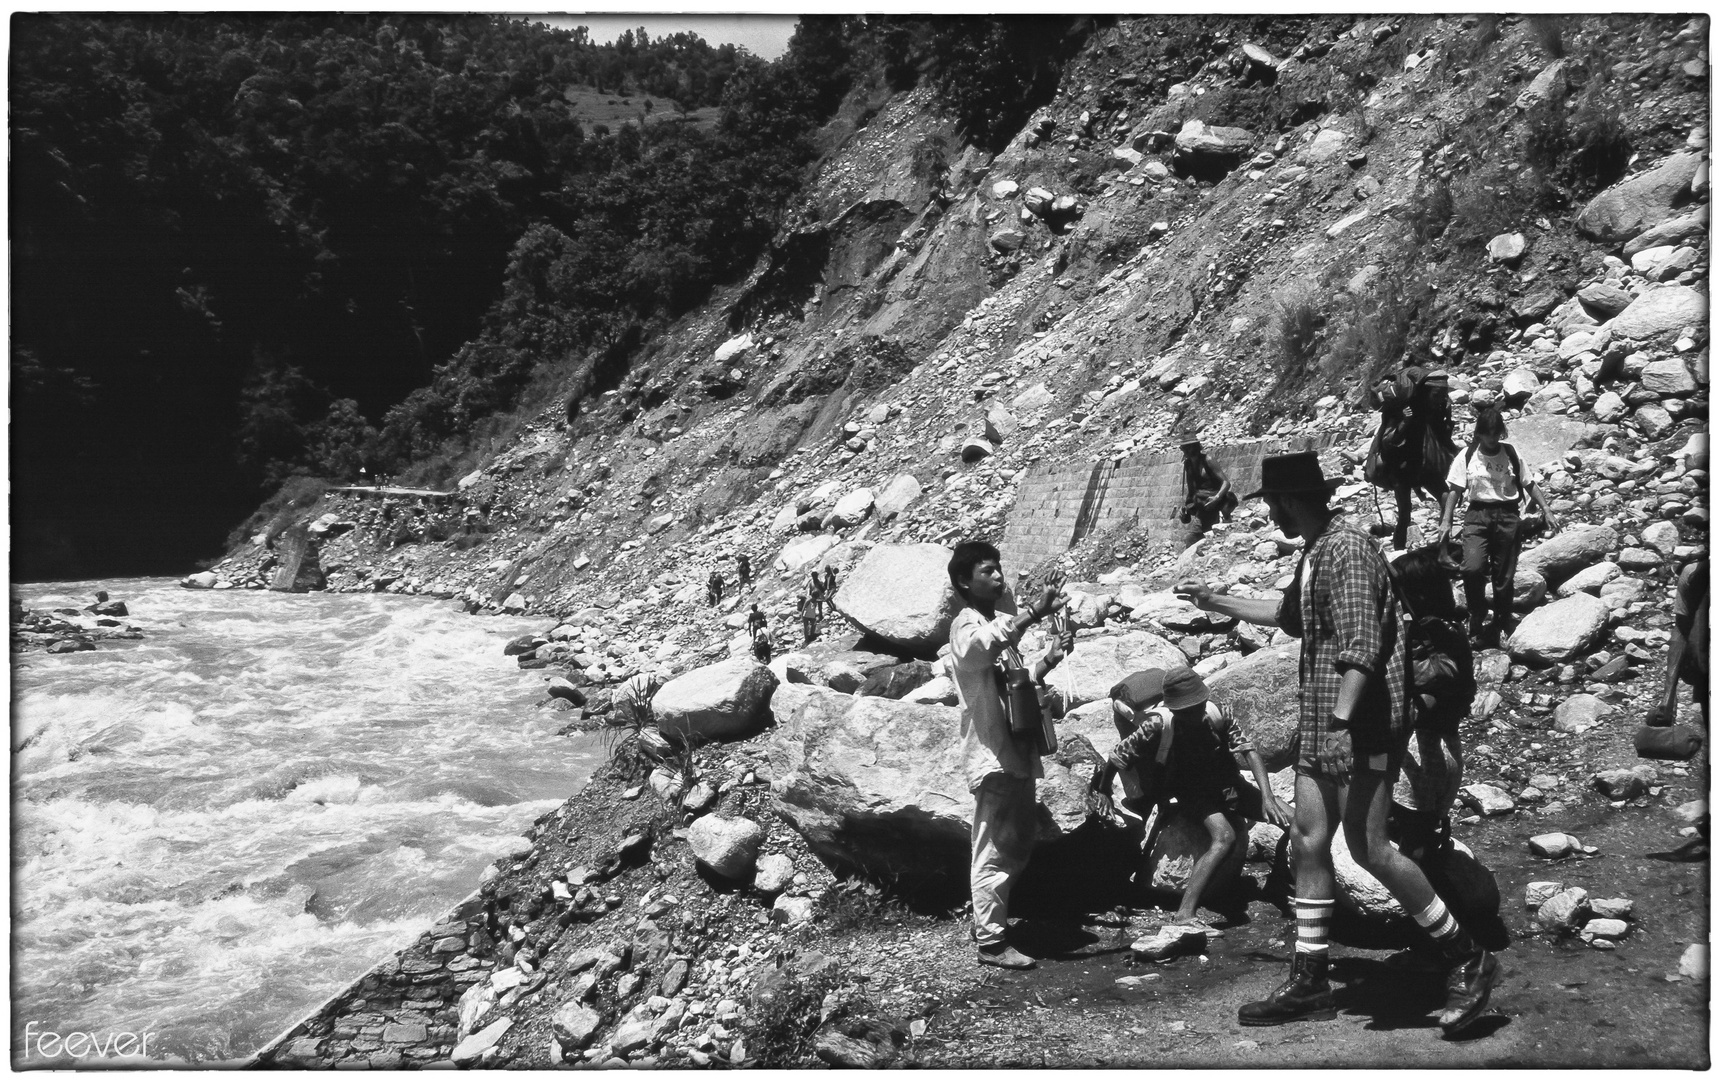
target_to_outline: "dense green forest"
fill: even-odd
[[[175,568],[211,550],[267,489],[301,473],[339,480],[399,471],[456,447],[540,380],[614,380],[653,330],[751,268],[809,175],[816,132],[859,80],[898,88],[931,78],[976,141],[995,142],[1053,89],[1063,37],[1036,20],[804,17],[785,55],[773,63],[684,34],[652,40],[643,30],[597,46],[586,35],[504,16],[14,15],[10,62],[14,576]],[[623,97],[638,116],[582,123],[580,90]]]

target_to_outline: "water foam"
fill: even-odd
[[[147,639],[68,657],[27,654],[14,663],[14,1017],[59,1030],[153,1030],[151,1053],[159,1060],[207,1061],[244,1055],[423,929],[472,889],[486,862],[520,847],[519,831],[574,790],[598,759],[595,744],[555,737],[555,717],[531,711],[543,688],[501,653],[501,644],[534,624],[507,618],[476,620],[408,597],[189,592],[162,580],[15,588],[27,607],[80,606],[97,587],[125,599]]]

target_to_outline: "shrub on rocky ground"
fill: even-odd
[[[1275,334],[1286,371],[1301,372],[1308,370],[1319,350],[1321,330],[1325,320],[1318,306],[1316,294],[1308,288],[1297,288],[1282,296],[1276,303],[1274,320]]]
[[[790,966],[779,970],[780,977],[758,991],[751,1001],[742,1035],[750,1057],[764,1067],[788,1067],[810,1063],[814,1038],[823,1020],[822,1009],[827,996],[843,984],[840,974],[830,967],[802,976]]]

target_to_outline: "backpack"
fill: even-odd
[[[1436,700],[1427,710],[1414,705],[1414,728],[1427,730],[1452,731],[1468,716],[1478,688],[1475,676],[1473,653],[1466,635],[1455,625],[1435,616],[1416,617],[1397,581],[1390,572],[1389,577],[1400,611],[1400,620],[1407,644],[1409,693],[1415,698],[1427,694]]]
[[[1364,479],[1379,487],[1393,487],[1401,483],[1424,487],[1434,497],[1439,498],[1448,464],[1456,450],[1451,441],[1452,426],[1446,373],[1427,371],[1418,365],[1402,368],[1376,404],[1381,416],[1364,463]]]

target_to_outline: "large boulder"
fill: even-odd
[[[860,488],[847,494],[838,500],[825,522],[829,528],[845,528],[860,524],[874,508],[874,494],[870,488]]]
[[[835,608],[861,629],[909,655],[930,660],[948,640],[950,625],[962,605],[950,582],[947,569],[952,550],[936,543],[916,544],[880,544],[868,552],[840,588],[835,599]]]
[[[753,873],[757,856],[765,837],[765,831],[759,823],[747,818],[725,818],[713,814],[697,819],[688,830],[688,843],[696,860],[722,876],[733,879],[745,879]]]
[[[772,710],[776,723],[765,744],[773,772],[777,811],[825,861],[912,887],[966,888],[973,803],[962,764],[959,709],[872,697],[847,696],[819,686],[785,685],[773,695]],[[1038,785],[1038,841],[1049,842],[1077,829],[1086,820],[1086,786],[1101,761],[1084,739],[1066,737],[1057,756],[1042,759],[1046,777]]]
[[[1188,660],[1177,647],[1163,638],[1146,631],[1137,630],[1114,635],[1104,635],[1079,639],[1071,652],[1047,678],[1048,686],[1065,712],[1086,703],[1107,698],[1113,686],[1129,674],[1148,668],[1168,668],[1188,665]]]
[[[932,680],[935,674],[935,666],[925,661],[915,660],[876,669],[870,672],[856,692],[865,696],[875,696],[901,700]]]
[[[1645,340],[1676,334],[1686,326],[1706,326],[1708,315],[1708,295],[1695,288],[1684,286],[1664,286],[1645,291],[1608,324],[1616,339]]]
[[[1206,679],[1214,700],[1223,706],[1251,737],[1267,768],[1274,771],[1293,765],[1297,719],[1297,697],[1300,644],[1294,641],[1261,649],[1232,663]]]
[[[1077,629],[1099,628],[1104,625],[1113,599],[1113,594],[1090,592],[1067,586],[1065,592],[1068,602],[1066,613],[1071,625]]]
[[[1535,470],[1559,463],[1566,452],[1580,441],[1585,431],[1584,423],[1555,416],[1523,416],[1512,423],[1511,440],[1527,470]]]
[[[651,700],[661,733],[683,741],[691,737],[705,740],[744,738],[760,731],[769,715],[767,705],[779,680],[768,667],[748,657],[736,657],[687,672],[666,683]]]
[[[921,496],[923,488],[913,475],[905,473],[894,477],[874,501],[874,512],[879,521],[888,521],[895,517]]]
[[[1198,608],[1170,591],[1150,592],[1131,608],[1132,621],[1155,623],[1166,629],[1180,633],[1207,633],[1222,632],[1236,625],[1239,620]]]
[[[1179,808],[1156,818],[1154,830],[1148,842],[1143,885],[1151,889],[1180,894],[1184,892],[1195,863],[1207,850],[1210,840],[1206,826],[1196,812]],[[1208,896],[1222,890],[1238,880],[1245,862],[1245,849],[1240,846],[1216,868],[1206,888]]]
[[[1687,397],[1698,391],[1700,383],[1683,357],[1649,362],[1640,374],[1641,385],[1646,389],[1663,397]]]
[[[1597,642],[1607,624],[1609,607],[1603,600],[1587,593],[1578,593],[1549,604],[1529,614],[1511,636],[1506,645],[1509,655],[1515,660],[1529,665],[1542,666],[1569,662],[1579,657]]]
[[[1614,529],[1600,525],[1578,525],[1567,527],[1520,556],[1517,569],[1539,573],[1551,586],[1557,586],[1579,571],[1603,560],[1618,547],[1619,535]]]
[[[841,639],[817,642],[798,651],[804,662],[801,666],[806,682],[831,688],[843,693],[854,693],[875,673],[897,665],[902,661],[894,655],[850,647],[850,642]]]
[[[777,569],[788,574],[794,574],[816,561],[828,551],[839,543],[838,537],[830,534],[821,534],[798,538],[785,545],[776,562]]]
[[[1255,142],[1255,136],[1244,128],[1209,126],[1198,120],[1187,120],[1174,138],[1174,163],[1181,174],[1216,179],[1238,166],[1248,156]]]
[[[1675,216],[1674,210],[1689,197],[1691,182],[1701,159],[1699,154],[1682,153],[1669,156],[1651,168],[1617,184],[1593,198],[1575,220],[1578,231],[1589,238],[1610,243],[1624,242]]]
[[[1367,922],[1377,923],[1406,918],[1406,913],[1383,884],[1358,864],[1345,839],[1343,830],[1337,830],[1331,848],[1335,872],[1337,906]],[[1492,873],[1477,860],[1469,848],[1460,841],[1454,839],[1452,852],[1447,856],[1444,865],[1448,878],[1467,900],[1466,908],[1473,911],[1487,911],[1499,907],[1499,887]]]
[[[1708,233],[1709,209],[1706,204],[1697,210],[1648,229],[1625,244],[1622,254],[1628,259],[1644,250],[1661,246],[1690,244],[1705,239]]]
[[[1113,715],[1110,700],[1102,699],[1078,707],[1064,714],[1057,722],[1057,729],[1061,736],[1078,735],[1085,739],[1101,757],[1107,756],[1122,738]]]

